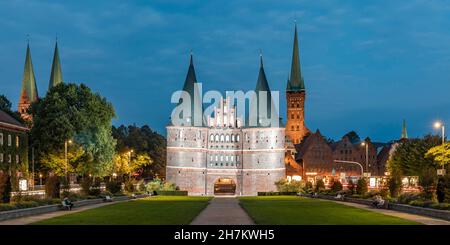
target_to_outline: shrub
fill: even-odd
[[[388,184],[389,192],[390,196],[396,198],[400,194],[402,186],[401,177],[397,175],[392,175],[388,180],[387,186]]]
[[[450,201],[450,177],[448,174],[447,176],[441,177],[439,179],[437,184],[436,193],[438,201],[438,202],[443,203],[449,203]]]
[[[431,204],[430,207],[431,208],[443,210],[450,210],[450,203],[433,203],[435,204]]]
[[[130,179],[124,182],[124,190],[127,192],[131,193],[135,191],[135,181],[131,179]]]
[[[47,179],[46,183],[45,184],[45,189],[46,197],[49,198],[60,198],[60,182],[59,177],[58,177],[54,175],[50,175]]]
[[[330,188],[331,188],[332,192],[336,193],[342,190],[343,188],[343,187],[342,183],[338,180],[332,180],[332,184]]]
[[[122,187],[122,183],[119,181],[115,180],[111,180],[106,183],[106,190],[112,193],[112,194],[116,194],[120,192],[121,192]]]
[[[9,175],[5,173],[0,173],[0,202],[7,203],[9,203],[11,198],[12,185],[11,184],[11,179]]]
[[[368,190],[367,184],[367,180],[366,182],[365,178],[361,178],[357,181],[356,192],[357,194],[362,196],[366,194]]]
[[[423,207],[431,207],[433,205],[437,204],[436,202],[429,200],[414,200],[409,203],[409,205]]]
[[[320,180],[317,180],[315,188],[315,192],[318,192],[319,193],[323,191],[324,189],[325,191],[325,185],[322,179],[318,179]]]
[[[89,192],[89,195],[94,196],[99,196],[101,192],[101,183],[100,179],[94,179],[92,183],[92,187],[91,185]]]
[[[81,190],[84,195],[89,195],[90,189],[92,185],[93,181],[94,180],[90,177],[84,177],[81,182],[80,187],[81,185]]]
[[[278,192],[301,192],[302,190],[302,183],[299,181],[291,180],[290,182],[285,179],[282,179],[276,182],[275,183]]]
[[[348,191],[349,189],[349,194],[351,195],[355,194],[356,187],[355,183],[351,180],[349,180],[347,187]]]
[[[149,182],[145,185],[145,191],[150,192],[148,193],[153,193],[160,190],[162,184],[160,179],[157,178]]]
[[[426,200],[436,200],[435,192],[435,188],[437,183],[437,174],[435,169],[433,168],[426,168],[420,173],[419,180],[419,184],[422,188],[422,191]]]
[[[311,193],[313,189],[313,183],[309,181],[308,181],[303,188],[304,192],[309,193]]]
[[[161,190],[164,191],[173,191],[177,190],[177,188],[176,184],[168,182],[165,182],[162,186]]]
[[[297,192],[257,192],[257,195],[260,196],[272,196],[289,195],[297,195]]]
[[[187,196],[188,194],[188,192],[186,191],[177,191],[173,190],[175,191],[156,191],[157,195],[168,196]]]
[[[418,200],[422,200],[422,194],[420,193],[411,192],[407,193],[403,193],[398,196],[397,201],[399,203],[404,204],[408,204],[412,201]]]

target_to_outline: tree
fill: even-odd
[[[424,195],[424,198],[428,200],[436,200],[435,189],[436,191],[437,179],[437,173],[435,168],[430,167],[426,167],[420,172],[419,177],[419,184],[422,188],[422,191]]]
[[[325,185],[323,180],[322,179],[318,179],[320,180],[317,180],[315,188],[315,192],[321,193],[320,192],[324,190],[325,190]]]
[[[331,184],[331,187],[330,187],[333,192],[338,192],[342,190],[343,189],[343,185],[342,184],[339,180],[334,180],[334,178],[331,182],[332,186]]]
[[[434,159],[429,154],[427,157],[426,153],[432,148],[441,144],[441,138],[438,136],[427,135],[422,139],[412,139],[403,142],[398,145],[390,160],[388,162],[388,168],[390,172],[395,172],[400,175],[407,176],[419,176],[424,168],[435,168],[436,170],[437,165]]]
[[[146,153],[153,162],[142,167],[142,176],[154,177],[157,176],[163,177],[165,175],[166,157],[166,140],[163,136],[152,130],[149,126],[145,125],[141,127],[138,127],[134,125],[127,126],[121,125],[122,126],[112,128],[113,136],[117,141],[116,152],[123,153],[132,149],[136,155]]]
[[[441,167],[445,167],[446,164],[450,162],[450,142],[448,142],[443,145],[442,144],[431,148],[432,149],[429,149],[425,155],[426,158],[430,158],[434,159],[435,163]]]
[[[57,170],[65,168],[65,161],[56,160],[64,157],[64,148],[65,142],[71,140],[83,150],[83,155],[76,159],[78,162],[71,161],[81,173],[91,173],[95,176],[104,176],[112,168],[115,143],[111,136],[111,121],[115,114],[113,107],[107,100],[96,93],[93,93],[86,85],[69,84],[61,83],[49,90],[46,97],[32,104],[30,111],[33,116],[33,127],[31,131],[31,136],[32,144],[38,152],[38,161],[42,163],[46,168],[60,175],[62,172]]]
[[[396,198],[400,194],[402,186],[401,176],[397,173],[393,173],[389,178],[387,184],[389,189],[389,193],[391,197]]]
[[[7,112],[5,111],[11,111],[12,104],[7,98],[5,95],[0,95],[0,110]]]
[[[361,196],[366,194],[368,190],[367,183],[366,179],[364,178],[360,178],[357,182],[356,193]]]
[[[121,175],[130,174],[142,169],[147,166],[153,163],[150,157],[147,153],[141,153],[137,152],[134,156],[130,157],[130,152],[128,151],[126,152],[118,153],[115,155],[113,171],[118,174]]]
[[[351,179],[348,181],[348,183],[347,187],[351,194],[352,195],[355,193],[356,185]]]

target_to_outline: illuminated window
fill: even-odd
[[[16,164],[18,164],[20,159],[19,160],[19,155],[16,155]]]
[[[236,141],[239,142],[240,138],[240,136],[238,135],[236,135]]]
[[[8,134],[8,146],[11,146],[12,142],[12,139],[10,134]]]
[[[226,142],[230,142],[230,136],[227,134],[225,137]]]
[[[224,135],[222,133],[220,136],[220,142],[224,142]]]
[[[235,135],[233,133],[231,136],[231,142],[235,142]]]
[[[18,148],[20,143],[20,139],[19,136],[16,136],[15,140],[16,138],[16,147]]]
[[[219,142],[219,135],[217,133],[215,136],[215,141],[218,142]]]
[[[4,159],[4,154],[2,153],[0,153],[0,163],[3,163]]]
[[[3,133],[0,133],[0,145],[3,145]]]
[[[214,135],[212,133],[210,136],[210,142],[213,142],[214,140]]]

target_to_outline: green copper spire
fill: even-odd
[[[21,100],[22,102],[29,101],[29,103],[36,101],[38,98],[38,93],[37,89],[35,76],[32,61],[30,49],[29,44],[27,44],[26,58],[24,68],[22,84],[21,97],[20,101]]]
[[[51,74],[49,84],[49,89],[63,82],[62,74],[59,56],[58,45],[57,41],[56,41],[53,60],[51,71]]]
[[[287,86],[286,90],[289,91],[304,91],[305,87],[303,79],[301,72],[300,64],[299,49],[298,44],[297,25],[295,25],[294,41],[291,68],[291,72],[289,80],[287,84]]]
[[[402,130],[401,139],[406,139],[408,138],[406,125],[406,121],[404,119],[403,121]]]

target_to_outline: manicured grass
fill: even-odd
[[[383,225],[406,224],[418,224],[418,223],[403,219],[345,205],[329,201],[291,196],[263,196],[259,197],[241,197],[240,202],[242,206],[247,212],[256,224],[284,225],[292,225],[297,224],[302,225],[306,224],[347,225]]]
[[[158,196],[113,204],[80,212],[57,217],[35,223],[41,225],[120,225],[137,225],[141,224],[150,225],[164,225],[177,224],[175,225],[189,224],[207,205],[211,197],[197,197],[175,196]]]

